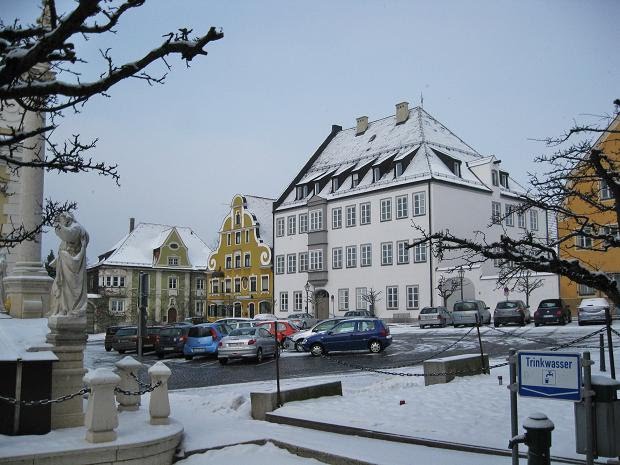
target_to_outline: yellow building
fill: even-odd
[[[607,212],[574,196],[567,202],[567,208],[575,214],[587,216],[592,224],[599,225],[603,229],[602,233],[619,235],[616,214],[614,210],[615,198],[603,181],[596,180],[597,177],[593,170],[579,175],[593,176],[593,180],[580,182],[574,189],[588,197],[598,192],[600,204],[610,208]],[[560,249],[560,257],[567,260],[576,259],[596,271],[601,271],[613,275],[618,283],[620,281],[620,250],[612,248],[604,252],[591,249],[598,248],[600,244],[593,244],[586,238],[579,236],[571,243],[565,242]],[[560,278],[560,295],[569,304],[574,315],[581,299],[591,297],[604,297],[601,292],[584,285],[578,284],[565,277]],[[604,133],[597,142],[595,146],[610,158],[620,162],[620,138],[617,133],[620,129],[620,115],[618,115],[610,125],[608,131]],[[570,232],[578,229],[575,219],[571,217],[559,222],[558,229],[560,237],[564,237]]]
[[[207,277],[209,282],[208,317],[210,321],[224,317],[252,317],[258,313],[273,313],[273,280],[272,257],[273,231],[272,209],[274,200],[252,196],[246,196],[237,194],[232,200],[229,213],[225,218],[219,232],[219,244],[209,257]]]

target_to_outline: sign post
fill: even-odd
[[[519,396],[528,397],[537,397],[562,400],[580,401],[582,397],[581,358],[579,354],[550,352],[532,352],[518,351]]]

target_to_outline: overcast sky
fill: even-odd
[[[46,197],[78,201],[77,219],[90,231],[89,260],[109,249],[127,232],[129,216],[139,221],[189,226],[208,243],[213,242],[234,193],[277,197],[329,133],[332,124],[354,127],[356,117],[365,115],[374,120],[396,113],[393,105],[404,100],[418,106],[422,93],[426,110],[483,155],[496,154],[514,178],[525,181],[534,156],[544,151],[544,145],[531,139],[561,134],[579,115],[612,113],[612,99],[620,97],[618,56],[620,4],[617,0],[586,2],[580,0],[552,1],[331,1],[257,1],[149,0],[145,6],[125,14],[115,37],[75,43],[91,62],[83,69],[85,78],[102,68],[97,49],[110,47],[117,62],[134,59],[162,41],[162,35],[183,26],[205,33],[211,25],[223,28],[226,37],[208,46],[209,56],[196,59],[189,70],[177,59],[165,86],[150,87],[138,79],[121,83],[110,92],[111,98],[95,97],[78,116],[68,114],[56,136],[80,133],[84,138],[100,138],[92,158],[120,164],[121,188],[116,187],[112,180],[94,175],[46,175]],[[0,0],[3,20],[32,20],[38,13],[39,0]],[[52,231],[43,240],[44,256],[58,244]],[[73,1],[59,0],[59,11],[66,11]],[[152,73],[164,72],[163,66],[153,66]]]

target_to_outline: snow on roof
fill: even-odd
[[[111,254],[93,266],[106,265],[115,265],[145,267],[153,267],[153,251],[161,246],[171,233],[176,230],[187,249],[192,269],[206,269],[209,255],[211,251],[207,245],[195,234],[191,228],[149,223],[140,223],[104,255]]]
[[[259,224],[259,234],[264,243],[270,246],[273,246],[273,204],[275,200],[256,196],[244,195],[247,210],[255,216]]]
[[[489,188],[469,170],[468,164],[486,158],[491,162],[491,157],[484,157],[420,107],[411,108],[408,120],[400,124],[396,124],[394,115],[370,123],[367,130],[362,135],[357,135],[355,126],[338,132],[319,155],[297,184],[304,184],[325,175],[327,171],[335,170],[335,174],[342,173],[353,164],[357,164],[354,170],[358,170],[369,165],[376,166],[391,159],[396,162],[415,152],[412,160],[403,174],[396,179],[385,172],[380,183],[360,180],[358,186],[350,188],[340,187],[336,193],[325,192],[328,199],[385,187],[430,178],[440,179],[489,191]],[[291,191],[280,207],[286,208],[306,201],[295,201],[296,193]],[[461,164],[461,176],[454,174],[450,159]]]
[[[43,350],[50,347],[46,342],[46,335],[49,331],[47,318],[25,319],[17,319],[0,313],[0,361],[14,361],[18,360],[29,361],[54,361],[58,360],[55,354],[49,350]]]

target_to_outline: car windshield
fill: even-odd
[[[242,328],[236,329],[230,332],[228,336],[254,336],[258,333],[258,328],[254,328],[252,327],[250,328]]]
[[[316,332],[325,331],[329,330],[335,326],[339,321],[337,320],[329,320],[320,323],[314,327],[313,331]]]
[[[183,330],[180,328],[165,328],[161,330],[160,335],[163,336],[179,336],[181,335]]]
[[[438,309],[434,307],[426,307],[422,309],[420,313],[423,314],[431,314],[438,313]]]
[[[547,301],[543,301],[539,304],[539,308],[550,308],[559,307],[560,305],[560,301],[556,300],[545,300]]]
[[[517,302],[508,301],[504,301],[502,302],[498,302],[497,306],[495,307],[498,309],[511,309],[519,307]]]
[[[208,337],[212,335],[211,332],[211,328],[209,327],[196,326],[191,328],[190,329],[188,335],[190,337]]]
[[[137,328],[122,328],[118,330],[116,334],[118,336],[122,336],[135,335],[137,332]]]
[[[476,303],[474,302],[459,302],[454,305],[454,310],[455,312],[466,311],[472,311],[477,309]]]

